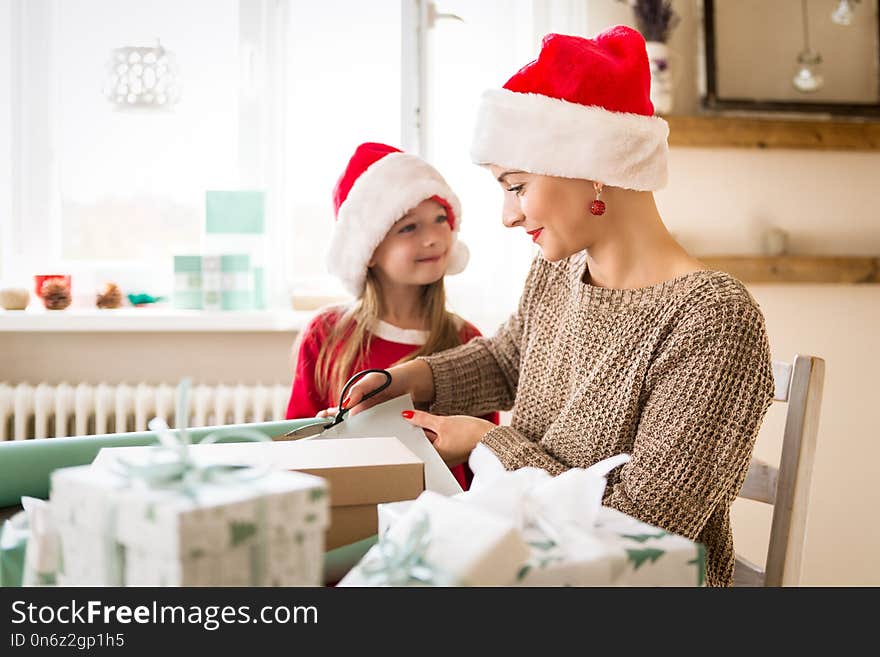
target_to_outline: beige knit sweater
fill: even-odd
[[[654,286],[632,290],[600,288],[581,282],[587,261],[582,253],[553,264],[538,256],[533,264],[517,311],[491,338],[477,338],[462,346],[424,358],[432,368],[436,393],[431,412],[443,415],[464,414],[478,416],[497,409],[513,409],[511,425],[494,428],[482,439],[508,469],[534,465],[555,474],[572,467],[584,467],[621,452],[631,453],[632,461],[610,474],[604,503],[639,519],[706,545],[708,585],[730,585],[735,558],[729,516],[731,504],[744,481],[757,432],[774,393],[771,359],[762,313],[741,282],[718,271],[697,271]]]

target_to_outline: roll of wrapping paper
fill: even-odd
[[[50,474],[58,468],[91,464],[102,447],[146,446],[159,443],[155,432],[146,431],[77,437],[38,439],[0,442],[0,508],[19,504],[22,495],[48,499]],[[263,433],[270,438],[276,438],[293,429],[314,422],[314,418],[248,424],[244,425],[229,425],[189,429],[188,433],[192,442],[196,444],[209,434],[218,431],[230,434],[224,442],[242,442],[234,436],[236,428],[245,427]]]

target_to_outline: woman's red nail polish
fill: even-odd
[[[343,400],[342,405],[343,408],[348,408],[348,405],[351,398],[350,395]]]
[[[401,412],[402,416],[407,419],[412,419],[414,415],[414,411],[409,410],[405,410]]]

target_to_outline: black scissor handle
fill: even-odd
[[[387,370],[383,369],[374,368],[360,371],[354,374],[345,384],[340,395],[339,409],[334,421],[327,428],[334,426],[342,422],[349,409],[343,407],[343,401],[347,398],[350,388],[365,376],[371,373],[376,373],[383,374],[386,379],[384,383],[368,393],[361,399],[359,403],[371,398],[388,388],[392,382],[392,376]]]

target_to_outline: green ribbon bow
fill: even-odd
[[[194,496],[202,483],[242,483],[263,477],[271,470],[271,464],[267,462],[255,465],[239,464],[199,464],[193,457],[190,449],[191,441],[186,426],[188,422],[188,402],[190,382],[187,378],[178,385],[176,412],[176,420],[180,428],[175,432],[170,429],[163,418],[157,417],[149,421],[148,427],[157,434],[160,444],[153,447],[147,463],[134,463],[118,458],[115,464],[117,473],[128,479],[141,481],[151,488],[177,488]],[[269,437],[253,429],[239,427],[232,429],[214,431],[204,438],[199,444],[213,444],[230,437],[258,442],[272,442]]]
[[[404,586],[413,582],[417,582],[431,586],[451,586],[456,583],[453,577],[439,570],[425,559],[425,554],[430,544],[430,525],[428,515],[423,513],[418,516],[401,545],[394,541],[386,533],[369,553],[361,564],[360,570],[367,580],[368,585],[377,586]]]

